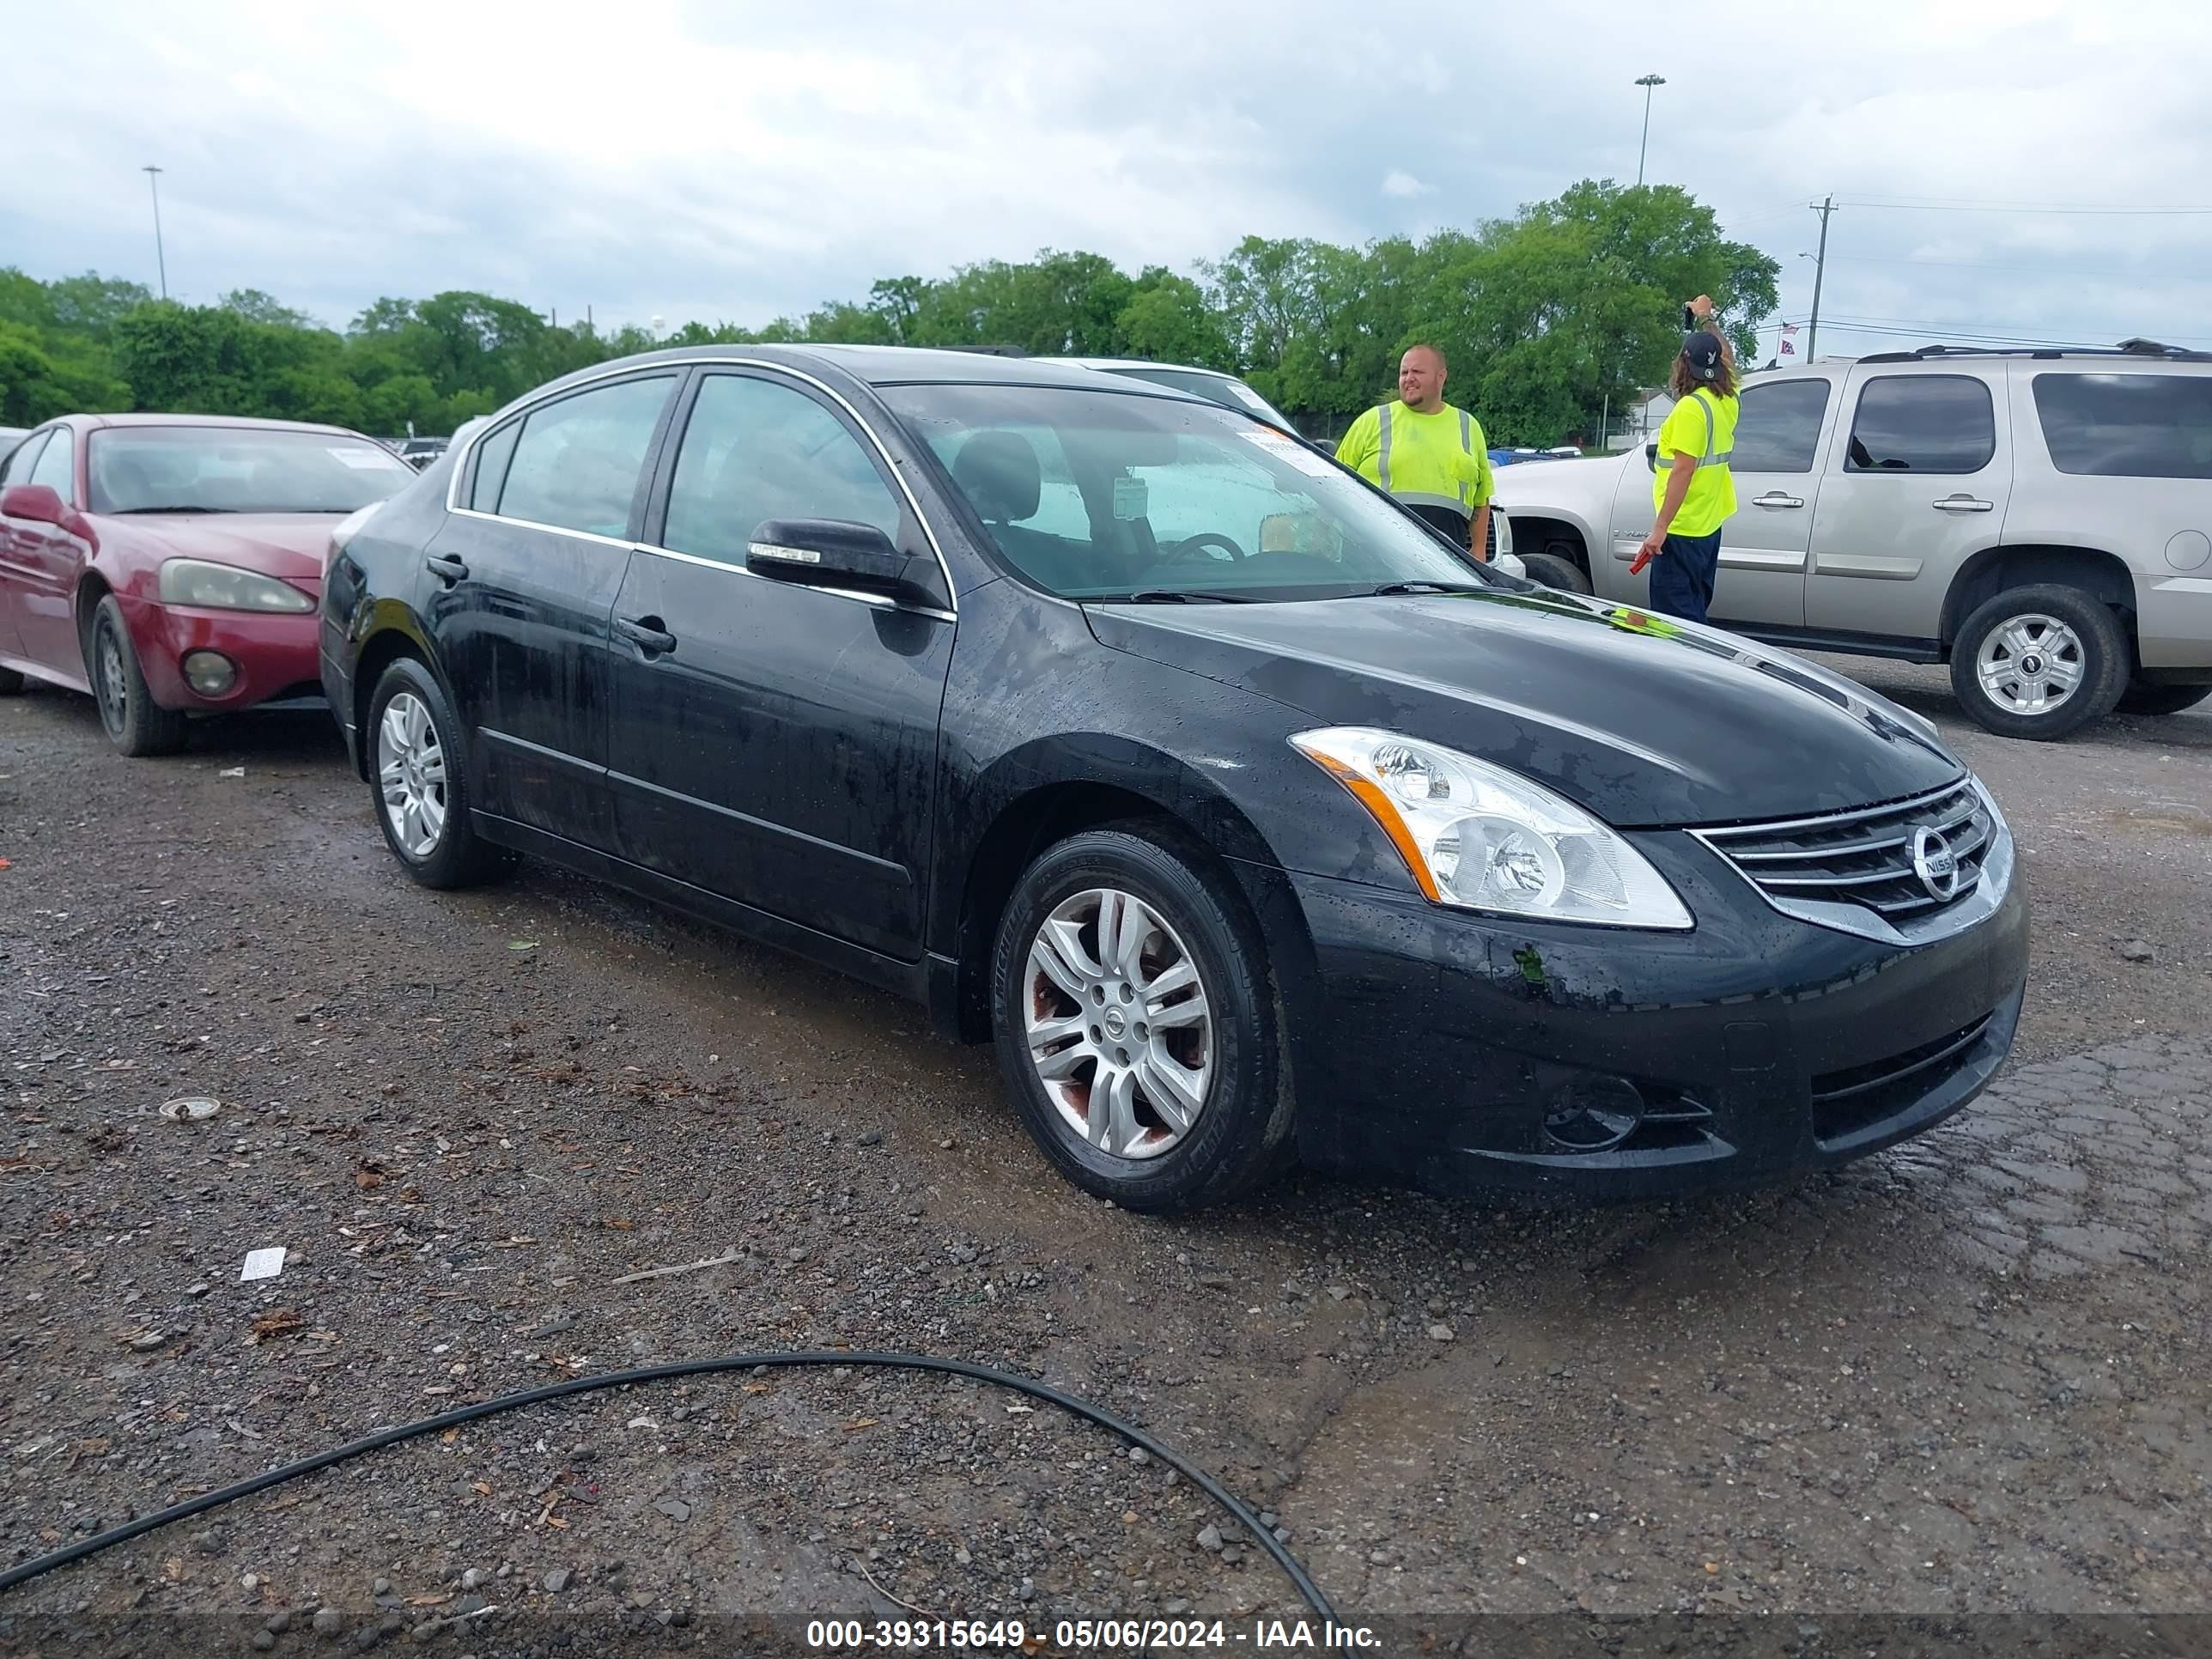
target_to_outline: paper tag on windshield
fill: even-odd
[[[330,447],[327,453],[348,467],[358,470],[387,470],[392,465],[406,465],[379,453],[357,447]]]
[[[1124,474],[1113,480],[1112,515],[1116,520],[1133,520],[1145,518],[1148,511],[1148,487],[1144,481]]]
[[[1270,413],[1268,406],[1254,389],[1240,381],[1232,380],[1228,383],[1230,391],[1247,406],[1264,415]]]
[[[1331,476],[1335,469],[1328,459],[1305,445],[1278,431],[1268,430],[1247,430],[1243,434],[1248,441],[1310,477],[1325,477]]]

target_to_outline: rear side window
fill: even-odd
[[[70,428],[64,427],[56,428],[53,434],[31,471],[27,481],[32,483],[48,485],[55,489],[64,503],[75,505],[74,473],[74,434]]]
[[[1741,395],[1731,465],[1733,471],[1809,473],[1814,465],[1832,384],[1825,379],[1770,383],[1749,387]]]
[[[523,425],[520,421],[509,423],[482,441],[477,447],[469,505],[477,511],[495,512]]]
[[[2054,465],[2062,472],[2087,476],[2212,479],[2212,377],[2147,374],[2042,374],[2033,377],[2033,391],[2039,420]]]
[[[1994,406],[1987,385],[1978,379],[1962,375],[1911,374],[1883,376],[1868,382],[1859,396],[1846,462],[1847,471],[1905,471],[1926,474],[1971,474],[1987,465],[1995,454]]]
[[[644,459],[675,376],[670,375],[629,380],[564,398],[530,413],[522,425],[497,502],[499,515],[617,539],[625,537]]]

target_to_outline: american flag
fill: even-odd
[[[1781,326],[1778,356],[1790,356],[1796,355],[1794,339],[1799,330],[1796,325],[1785,324]]]

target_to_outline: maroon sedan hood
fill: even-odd
[[[298,584],[319,586],[332,527],[341,514],[137,514],[100,520],[103,541],[110,526],[126,530],[135,540],[160,543],[159,558],[185,557],[234,566]]]

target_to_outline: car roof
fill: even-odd
[[[920,384],[1022,386],[1108,389],[1126,394],[1202,402],[1175,389],[1097,373],[1073,362],[1039,358],[1003,356],[988,352],[887,346],[762,344],[673,348],[605,362],[576,372],[525,395],[530,400],[552,387],[580,383],[623,371],[662,363],[733,362],[764,363],[806,373],[837,372],[872,387]]]
[[[61,417],[65,422],[88,430],[130,428],[216,428],[246,430],[299,431],[366,439],[365,434],[337,426],[254,417],[152,413],[120,413],[95,415],[73,415]]]
[[[1237,376],[1225,372],[1194,365],[1161,362],[1149,360],[1103,357],[1063,356],[1039,359],[1036,361],[1060,363],[1110,372],[1133,370],[1164,370],[1176,373],[1197,374],[1228,380],[1237,380]]]

